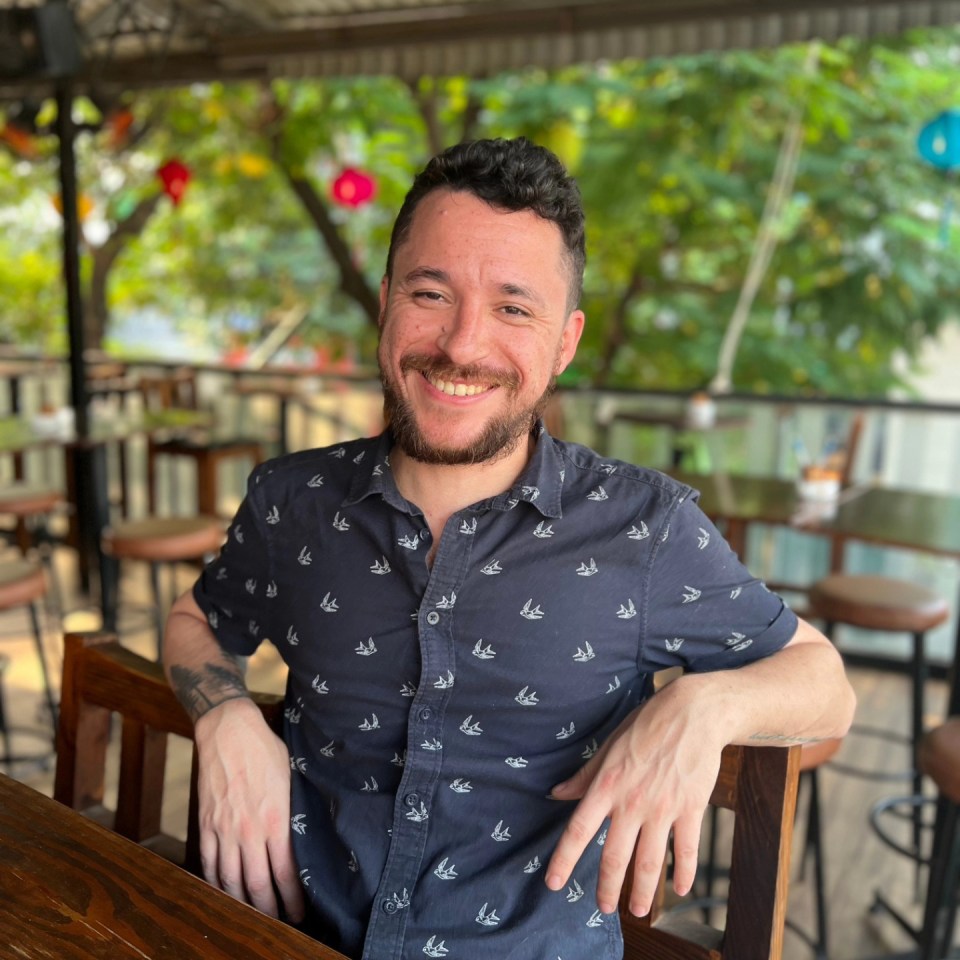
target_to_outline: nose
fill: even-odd
[[[444,319],[436,344],[452,362],[459,364],[468,364],[477,362],[489,354],[489,329],[486,315],[479,304],[464,301],[457,304],[455,309],[449,312]]]

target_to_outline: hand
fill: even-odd
[[[553,890],[561,890],[587,845],[591,842],[608,816],[610,823],[601,858],[597,894],[597,906],[603,913],[615,913],[631,856],[636,852],[629,909],[637,917],[649,913],[659,882],[671,828],[674,836],[674,888],[681,897],[690,890],[695,874],[702,818],[717,779],[723,743],[716,731],[716,719],[679,689],[680,681],[675,681],[630,715],[573,778],[553,788],[552,795],[561,800],[581,799],[557,846],[546,871],[546,885]]]
[[[255,704],[245,697],[226,701],[202,716],[196,723],[195,734],[200,760],[199,788],[200,854],[205,880],[239,900],[248,902],[265,914],[278,917],[278,905],[274,885],[279,892],[289,921],[298,922],[304,917],[303,895],[293,856],[290,835],[290,767],[287,746],[269,728]]]

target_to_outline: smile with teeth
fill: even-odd
[[[490,386],[479,384],[469,384],[462,382],[455,382],[432,378],[428,377],[428,382],[437,390],[449,396],[474,396],[490,390]]]

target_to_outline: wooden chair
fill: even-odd
[[[710,804],[734,811],[734,823],[725,931],[720,931],[692,919],[687,912],[665,909],[666,875],[661,876],[660,890],[649,916],[639,919],[628,912],[629,890],[626,886],[620,900],[620,915],[625,947],[623,960],[779,960],[782,953],[789,867],[801,748],[729,746],[724,750],[720,772]]]
[[[184,429],[171,429],[160,434],[151,434],[148,440],[147,461],[148,507],[151,514],[157,513],[157,480],[158,458],[163,457],[190,458],[196,465],[197,487],[196,500],[198,513],[218,516],[218,480],[220,463],[239,458],[249,460],[251,468],[263,460],[263,448],[260,439],[248,436],[223,436],[213,429],[192,427]],[[145,411],[154,412],[182,409],[195,411],[199,409],[195,373],[185,367],[165,377],[141,377],[140,385]]]
[[[68,634],[65,638],[62,693],[53,797],[200,876],[199,835],[195,795],[197,772],[196,754],[192,768],[186,843],[161,832],[161,813],[168,735],[173,734],[192,740],[193,725],[169,686],[160,666],[119,645],[110,634]],[[119,775],[115,811],[104,807],[107,749],[109,745],[112,713],[122,717]],[[257,693],[254,698],[272,726],[278,730],[282,717],[282,697]]]
[[[199,874],[199,838],[196,803],[196,754],[191,779],[186,844],[160,833],[160,816],[168,733],[192,738],[192,724],[167,684],[159,666],[118,645],[109,634],[69,634],[65,640],[64,674],[54,798]],[[729,747],[724,752],[720,774],[711,802],[734,810],[735,818],[726,931],[721,932],[663,910],[665,878],[661,879],[660,895],[650,916],[638,920],[627,912],[628,891],[620,903],[627,960],[777,960],[781,955],[789,860],[800,753],[799,748]],[[104,780],[111,711],[122,715],[121,757],[116,812],[104,809]],[[255,699],[274,730],[279,728],[282,716],[282,696],[255,695]]]

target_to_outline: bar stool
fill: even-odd
[[[37,603],[46,593],[46,583],[42,566],[36,561],[19,558],[0,562],[0,612],[24,607],[28,609],[35,647],[41,671],[45,699],[52,725],[51,734],[55,735],[58,719],[58,710],[51,683]],[[15,729],[7,724],[6,712],[3,706],[3,694],[0,686],[0,733],[3,737],[4,751],[0,758],[0,762],[7,764],[20,760],[36,760],[38,756],[27,757],[13,756],[9,736]],[[0,681],[3,673],[0,669]]]
[[[49,529],[49,519],[67,504],[64,495],[60,490],[38,488],[22,481],[0,487],[0,515],[12,516],[15,520],[14,538],[17,546],[25,558],[33,548],[37,551],[47,570],[53,600],[58,610],[60,603],[60,595],[52,559],[52,536]]]
[[[814,892],[816,923],[816,935],[812,938],[787,917],[787,925],[807,942],[814,951],[817,960],[828,960],[828,917],[825,882],[819,776],[818,770],[836,755],[843,743],[843,739],[830,739],[803,745],[801,749],[800,772],[801,790],[804,783],[808,785],[808,804],[806,829],[801,856],[800,878],[802,878],[807,859],[811,857],[814,873]]]
[[[916,751],[923,733],[924,693],[928,670],[924,646],[926,632],[944,622],[950,613],[945,600],[933,591],[919,584],[881,576],[834,573],[819,580],[810,588],[809,603],[811,616],[825,621],[825,634],[832,639],[836,624],[884,632],[907,632],[912,636],[911,679],[911,723],[909,737],[912,752],[914,793],[921,793],[922,779],[916,768]]]
[[[937,787],[939,794],[929,879],[922,928],[919,933],[920,954],[918,960],[938,960],[948,957],[953,939],[960,882],[960,778],[960,716],[953,716],[924,737],[919,748],[919,762],[922,772],[931,778]]]
[[[143,561],[149,563],[151,582],[155,604],[154,618],[157,637],[157,652],[159,660],[163,633],[163,614],[166,607],[160,583],[160,566],[182,562],[201,561],[216,554],[222,545],[225,535],[224,523],[215,516],[198,515],[190,517],[174,517],[152,518],[121,522],[113,525],[104,531],[102,542],[104,552],[113,558]],[[115,630],[116,610],[104,611],[105,629]]]
[[[911,675],[911,720],[908,741],[911,751],[911,769],[904,774],[893,774],[894,779],[912,778],[912,796],[920,799],[922,792],[922,775],[918,769],[917,752],[924,730],[924,699],[928,669],[924,646],[926,632],[944,622],[950,613],[945,600],[932,590],[912,582],[882,576],[833,573],[819,580],[809,589],[810,616],[824,620],[824,631],[832,640],[835,624],[877,631],[910,633],[912,640]],[[876,807],[871,815],[870,824],[884,842],[899,849],[882,826],[882,817],[887,815],[900,818],[909,817],[912,828],[912,855],[917,863],[917,882],[919,877],[923,828],[923,813],[921,800],[909,803],[909,812],[903,813],[903,798],[892,798]],[[874,779],[891,779],[890,775],[844,765],[837,765],[842,772]],[[855,724],[852,732],[897,739],[894,732],[861,727]]]

